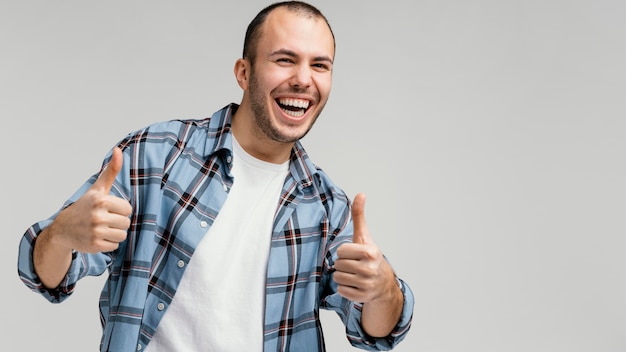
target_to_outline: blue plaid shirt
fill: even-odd
[[[112,188],[112,193],[129,201],[133,208],[127,239],[114,252],[93,254],[74,252],[71,266],[63,282],[53,291],[44,287],[33,270],[32,249],[38,235],[57,215],[35,224],[28,229],[21,241],[18,263],[19,275],[27,286],[56,304],[71,295],[78,280],[89,275],[101,275],[108,269],[109,275],[100,297],[100,308],[103,333],[100,349],[104,351],[123,351],[140,350],[148,344],[172,300],[184,271],[201,239],[207,232],[220,210],[234,181],[230,172],[232,159],[231,117],[238,105],[232,103],[205,120],[178,120],[155,124],[131,134],[119,143],[124,155],[123,167]],[[336,311],[346,326],[347,339],[355,346],[369,350],[389,350],[404,338],[411,324],[414,300],[411,290],[399,279],[405,299],[401,319],[391,334],[385,338],[370,338],[360,327],[361,304],[347,300],[337,293],[337,285],[331,278],[339,244],[351,241],[352,229],[349,200],[342,190],[335,186],[325,173],[313,164],[300,144],[296,143],[292,151],[289,175],[285,181],[276,210],[267,272],[264,335],[264,350],[269,351],[324,351],[322,328],[319,319],[319,308]],[[69,206],[85,192],[97,178],[96,173],[64,205]],[[111,158],[109,153],[103,165]]]

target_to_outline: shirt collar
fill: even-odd
[[[232,157],[232,138],[232,117],[240,105],[232,103],[213,114],[209,122],[208,135],[204,153],[206,158],[217,153],[225,153],[226,158]],[[291,152],[290,165],[290,172],[293,178],[300,183],[303,187],[307,187],[311,186],[314,178],[313,175],[317,174],[319,171],[306,152],[300,141],[296,141]]]
[[[208,157],[221,151],[225,151],[232,156],[232,116],[238,107],[238,104],[231,103],[213,114],[210,119],[209,122],[207,134],[208,134],[205,145],[204,156]]]

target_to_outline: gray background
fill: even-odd
[[[375,240],[416,293],[414,325],[398,351],[626,351],[626,283],[625,279],[626,143],[626,3],[618,0],[466,1],[313,1],[326,14],[338,38],[333,92],[324,114],[304,142],[313,158],[351,196],[360,191],[367,193],[366,216]],[[100,336],[97,301],[104,276],[81,281],[73,298],[61,305],[52,305],[24,287],[16,275],[17,246],[23,232],[32,223],[50,215],[100,165],[103,155],[126,133],[156,121],[178,118],[202,118],[242,96],[231,71],[235,60],[239,58],[246,24],[268,2],[250,1],[0,1],[0,114],[2,118],[2,242],[0,257],[3,283],[0,344],[23,350],[96,351]],[[350,351],[337,317],[330,313],[322,315],[329,351]]]

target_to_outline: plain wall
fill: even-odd
[[[626,351],[626,185],[626,3],[617,0],[467,1],[393,1],[321,0],[312,2],[327,15],[338,41],[332,94],[324,113],[304,142],[311,157],[351,196],[361,191],[367,194],[366,212],[370,233],[417,296],[412,330],[396,351],[568,351]],[[16,274],[18,242],[29,225],[50,215],[98,168],[106,152],[127,133],[157,121],[184,118],[203,118],[242,96],[231,69],[240,54],[246,25],[267,2],[251,1],[0,1],[0,115],[2,119],[2,244],[0,255],[3,283],[0,344],[23,350],[96,351],[101,337],[97,303],[104,277],[81,280],[73,297],[61,305],[53,305],[26,289]],[[322,315],[329,351],[350,351],[338,318],[332,312]]]

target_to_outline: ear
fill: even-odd
[[[234,66],[234,73],[238,84],[244,91],[248,89],[249,83],[250,64],[248,60],[243,58],[239,58],[236,62]]]

